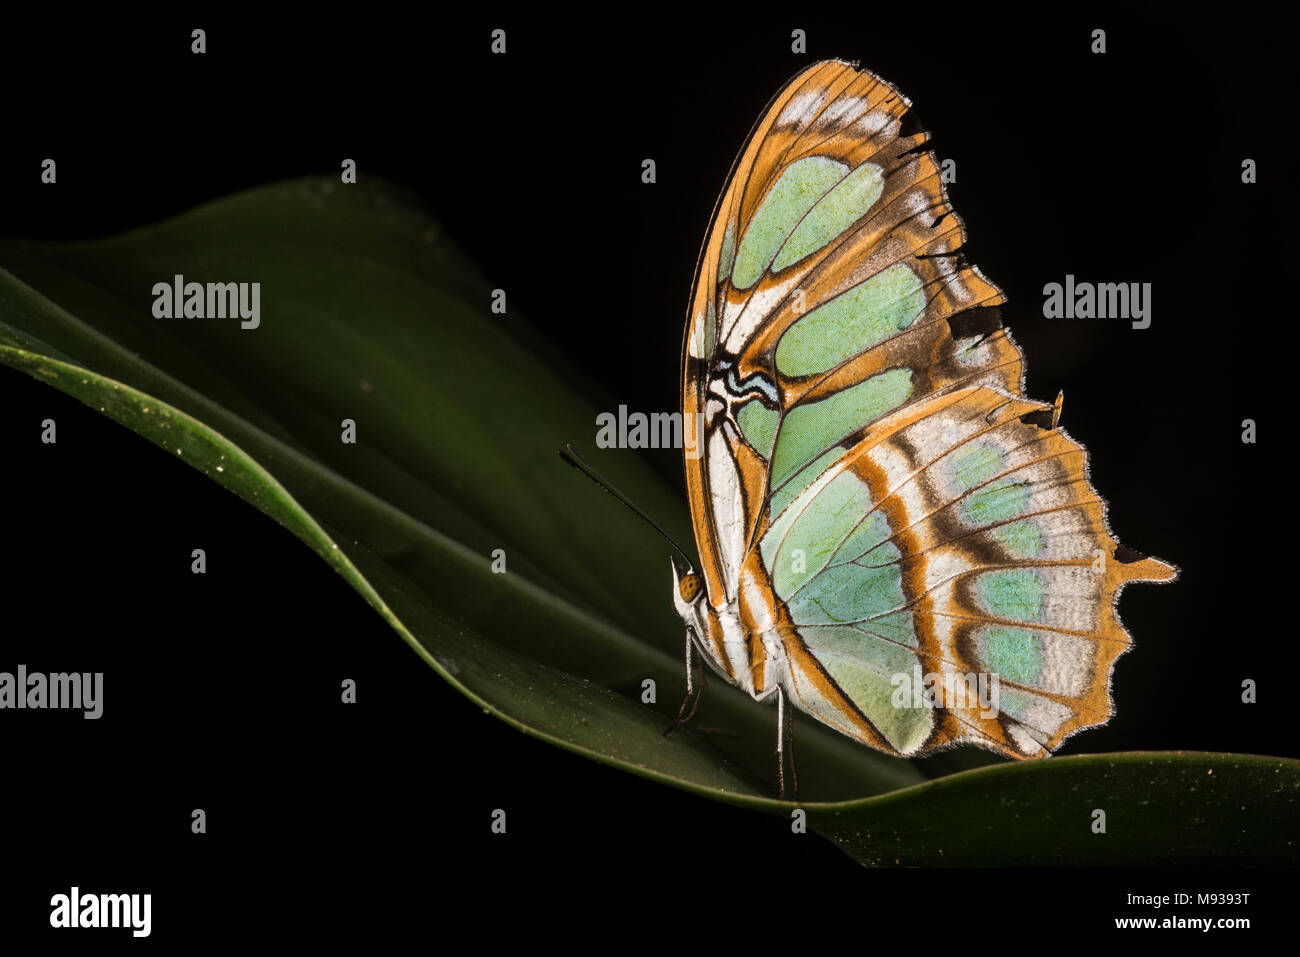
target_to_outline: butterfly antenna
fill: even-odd
[[[652,527],[677,550],[685,560],[688,568],[693,568],[691,561],[679,544],[656,522],[611,483],[600,475],[581,455],[572,444],[566,443],[565,449],[558,450],[559,456],[568,464],[588,477]]]

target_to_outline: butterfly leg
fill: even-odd
[[[707,683],[706,673],[702,668],[698,684],[694,676],[694,652],[692,636],[687,632],[685,654],[687,691],[676,717],[663,733],[666,738],[680,725],[690,721],[695,715]]]
[[[778,684],[777,689],[778,719],[778,738],[777,745],[779,796],[783,801],[786,797],[786,788],[785,765],[787,756],[789,760],[793,797],[794,801],[798,802],[798,781],[793,749],[793,715],[787,715],[785,694],[783,689]]]

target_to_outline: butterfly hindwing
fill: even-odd
[[[764,533],[758,552],[788,619],[786,634],[797,681],[826,708],[817,680],[822,672],[844,696],[831,702],[852,717],[855,711],[885,737],[890,750],[907,755],[967,741],[1026,757],[1049,751],[1077,730],[1107,721],[1111,713],[1108,689],[1110,668],[1129,642],[1113,611],[1119,590],[1131,579],[1166,579],[1169,568],[1156,560],[1128,556],[1109,535],[1102,503],[1088,482],[1085,451],[1053,424],[1052,408],[981,386],[937,395],[882,420],[820,474]],[[998,700],[990,704],[975,675],[999,675]],[[923,694],[939,695],[923,707],[913,707]],[[854,736],[880,746],[860,727]]]
[[[702,251],[683,350],[683,409],[697,422],[700,456],[687,458],[688,489],[709,599],[717,607],[736,607],[746,636],[779,633],[789,690],[804,709],[852,737],[891,753],[917,754],[967,741],[1022,758],[1047,753],[1069,734],[1110,717],[1109,670],[1129,641],[1113,612],[1118,592],[1129,579],[1169,579],[1174,570],[1153,559],[1123,562],[1105,522],[1104,505],[1088,483],[1085,454],[1056,424],[1059,408],[1021,398],[1024,361],[1000,320],[1002,293],[961,257],[964,228],[949,204],[925,133],[907,132],[910,103],[887,82],[834,60],[808,68],[775,97],[734,166]],[[916,708],[901,695],[900,676],[940,676],[949,693]],[[952,693],[965,678],[997,674],[999,706]],[[764,643],[755,639],[746,652],[754,694],[773,680]]]

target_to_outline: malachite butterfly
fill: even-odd
[[[1023,397],[1024,359],[998,315],[1005,296],[960,254],[965,227],[950,206],[926,132],[906,132],[909,101],[892,85],[850,63],[828,61],[809,66],[776,95],[740,153],[715,210],[698,264],[682,352],[682,416],[698,430],[684,460],[701,570],[683,574],[674,567],[674,603],[686,624],[688,686],[695,651],[719,674],[757,699],[791,703],[847,736],[892,755],[912,758],[967,743],[1017,758],[1046,757],[1074,732],[1107,722],[1113,712],[1109,686],[1113,664],[1131,643],[1115,612],[1119,592],[1130,580],[1171,581],[1176,568],[1121,547],[1108,528],[1105,504],[1089,483],[1086,452],[1058,426],[1060,408]],[[996,709],[982,693],[985,680],[997,689]]]

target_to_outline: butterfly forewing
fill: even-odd
[[[1000,323],[1001,292],[962,258],[964,228],[949,204],[926,133],[907,133],[909,103],[893,86],[849,64],[833,61],[809,67],[775,97],[738,159],[718,204],[700,259],[683,348],[683,410],[697,422],[699,454],[686,456],[688,491],[710,604],[740,616],[754,695],[780,680],[803,710],[864,743],[896,754],[920,754],[967,741],[1018,757],[1046,755],[1070,733],[1108,720],[1110,668],[1129,642],[1113,611],[1118,592],[1131,579],[1167,580],[1174,569],[1154,559],[1120,562],[1101,501],[1088,482],[1084,451],[1056,426],[1059,408],[1022,398],[1022,355]],[[713,657],[737,680],[716,635]],[[779,668],[763,635],[779,637]]]

